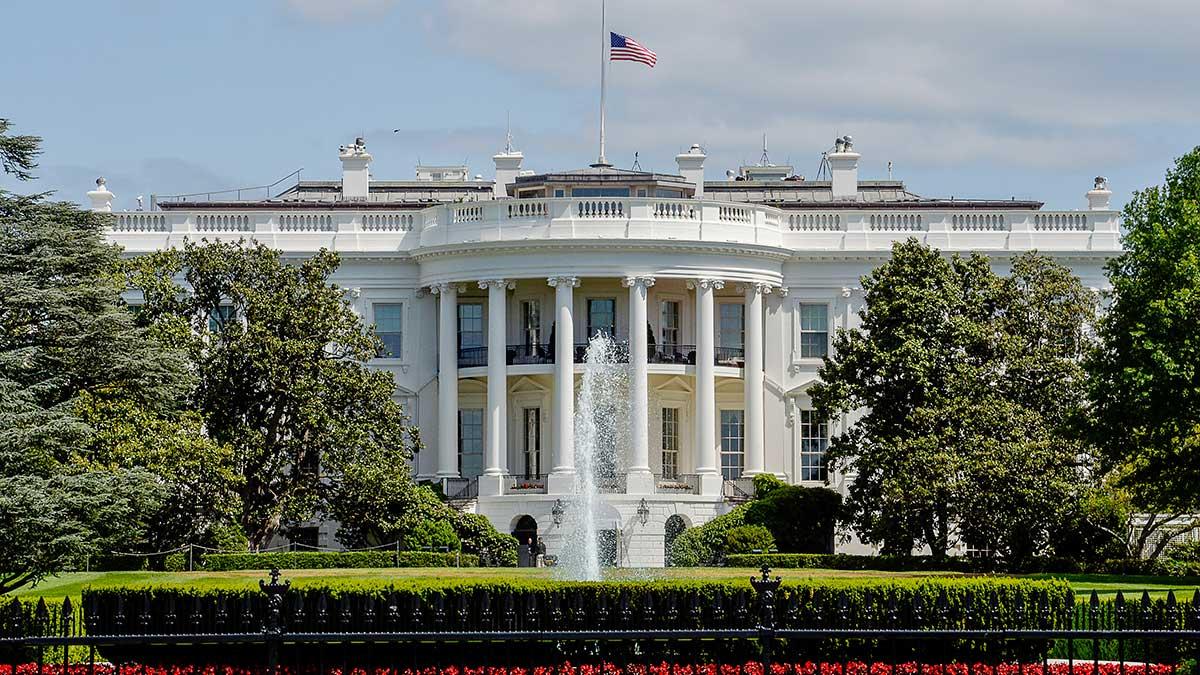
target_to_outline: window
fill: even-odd
[[[825,481],[827,474],[825,464],[825,455],[829,444],[827,423],[823,420],[818,419],[816,411],[811,410],[800,410],[800,438],[801,442],[800,457],[800,481]]]
[[[573,197],[630,197],[630,189],[627,187],[622,188],[616,187],[608,187],[606,188],[573,188],[572,193]]]
[[[675,479],[678,474],[679,436],[679,408],[662,408],[661,444],[662,456],[662,478]]]
[[[378,356],[384,358],[401,358],[402,350],[402,326],[403,322],[402,311],[403,305],[396,303],[374,303],[373,310],[376,334],[383,343]]]
[[[589,339],[602,332],[611,337],[615,336],[616,300],[608,297],[603,299],[587,299],[587,311],[588,319],[587,334]]]
[[[524,346],[531,349],[541,344],[541,336],[540,301],[535,299],[531,300],[526,300],[521,302],[521,308],[522,334]]]
[[[482,474],[483,468],[484,433],[483,428],[483,409],[460,409],[459,414],[459,473],[462,478],[475,478]]]
[[[741,477],[744,465],[744,416],[742,410],[721,410],[720,414],[721,426],[721,468],[724,479],[732,480]]]
[[[680,303],[676,301],[663,301],[661,308],[661,318],[660,327],[662,348],[665,353],[672,353],[680,342]]]
[[[744,340],[744,305],[740,303],[721,303],[719,307],[719,346],[739,350],[743,348]]]
[[[799,304],[800,318],[800,357],[805,358],[825,358],[828,353],[828,306],[824,304]]]
[[[637,191],[637,195],[639,198],[643,198],[647,197],[647,190],[645,189],[638,189]]]
[[[565,190],[561,188],[554,189],[554,198],[561,198],[565,197]]]
[[[483,305],[479,303],[459,303],[458,308],[458,327],[459,349],[477,348],[484,346],[483,317]]]
[[[231,305],[219,305],[215,311],[209,314],[208,325],[209,331],[214,333],[221,332],[226,326],[237,319],[237,312],[235,307]]]
[[[682,198],[683,194],[681,190],[677,190],[660,188],[655,188],[655,198],[664,198],[675,199]]]
[[[541,408],[526,408],[523,410],[524,416],[524,472],[525,478],[532,478],[542,475],[540,461],[541,453]]]

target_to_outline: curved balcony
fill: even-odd
[[[534,345],[507,345],[506,365],[552,365],[555,360],[555,349],[552,343]],[[694,366],[696,362],[696,345],[650,345],[648,349],[647,362],[651,364],[665,364]],[[478,368],[488,366],[488,347],[460,347],[458,351],[458,368]],[[716,346],[714,350],[714,365],[718,366],[738,368],[744,367],[744,348]],[[629,363],[628,342],[618,342],[614,349],[615,363]],[[580,342],[574,345],[574,363],[581,364],[585,362],[588,343]]]

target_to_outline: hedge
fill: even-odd
[[[938,560],[928,556],[890,556],[874,555],[773,553],[775,554],[732,554],[725,557],[725,566],[758,568],[765,564],[775,569],[822,569],[888,571],[935,571],[990,572],[999,571],[997,561],[991,559],[952,557]],[[1027,573],[1072,574],[1104,574],[1179,577],[1200,577],[1200,564],[1166,559],[1151,560],[1135,559],[1110,560],[1099,563],[1081,563],[1075,560],[1056,558],[1036,558],[1018,569],[1005,571]]]
[[[330,552],[284,552],[266,553],[206,554],[197,556],[194,562],[195,569],[208,571],[291,569],[378,568],[405,567],[475,567],[479,565],[479,559],[477,555],[435,552],[378,550],[374,551]],[[181,569],[186,567],[185,553],[178,560],[168,560],[168,571],[177,566]]]
[[[758,617],[757,598],[747,581],[667,580],[652,581],[576,582],[521,578],[467,579],[449,577],[432,579],[376,580],[294,579],[285,604],[291,630],[353,631],[358,630],[452,630],[504,628],[509,609],[517,630],[650,628],[753,627]],[[786,580],[777,596],[776,618],[780,628],[869,627],[923,628],[939,625],[938,606],[945,605],[945,627],[980,628],[1037,627],[1043,606],[1054,627],[1067,627],[1072,619],[1073,597],[1067,584],[1057,580],[931,577],[918,579],[874,579]],[[213,631],[220,616],[220,630],[260,631],[264,597],[256,588],[212,589],[178,585],[139,585],[84,589],[82,602],[99,620],[96,631],[117,634],[140,631],[144,613],[153,626],[167,620],[187,623],[188,630]]]

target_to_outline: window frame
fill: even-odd
[[[745,323],[746,314],[744,301],[728,301],[726,302],[718,302],[717,313],[717,346],[724,348],[745,350]],[[724,323],[725,307],[735,307],[739,308],[740,325],[738,331],[738,344],[726,344],[725,339],[726,330]]]
[[[483,408],[460,408],[458,412],[458,450],[457,457],[459,477],[464,478],[474,478],[482,474],[484,469],[485,440],[486,432],[485,426],[486,422]],[[470,452],[471,456],[479,456],[479,473],[468,475],[464,469],[467,454],[465,445],[468,440],[473,442],[478,440],[478,452]],[[464,413],[478,413],[478,424],[471,423],[471,427],[478,427],[479,431],[478,438],[472,437],[468,439],[464,433],[467,427]]]
[[[798,436],[797,461],[797,481],[812,483],[826,483],[828,479],[828,471],[824,460],[828,452],[830,442],[829,421],[818,419],[816,410],[801,407],[797,411],[796,425]],[[817,446],[817,450],[812,450],[813,444]]]
[[[589,342],[595,334],[593,330],[593,319],[592,304],[595,302],[610,302],[612,307],[611,318],[611,332],[608,334],[610,338],[615,339],[617,330],[618,307],[617,298],[610,296],[597,296],[585,298],[585,322],[586,320],[585,332],[586,338]]]
[[[456,332],[457,348],[460,350],[487,347],[487,341],[484,302],[473,299],[465,302],[461,301],[457,303],[456,312]],[[478,321],[479,331],[463,331],[464,320],[476,321],[476,317],[464,317],[463,310],[469,307],[479,307]],[[473,334],[477,332],[479,336],[479,343],[468,345],[464,343],[463,336],[468,333]]]
[[[833,323],[833,303],[826,299],[798,298],[794,301],[793,310],[793,322],[794,340],[793,363],[805,363],[820,362],[832,352],[831,338]],[[805,341],[804,336],[822,332],[804,329],[803,311],[805,307],[813,307],[816,306],[825,307],[825,320],[824,341],[821,343],[823,354],[819,356],[805,355]]]
[[[371,301],[372,325],[376,336],[384,343],[376,358],[388,360],[403,360],[405,344],[404,331],[406,303],[398,300]],[[381,331],[378,313],[379,307],[395,307],[397,313],[398,331]],[[385,336],[394,334],[398,342],[398,349],[394,352],[387,349]]]
[[[682,411],[680,406],[662,405],[660,409],[660,472],[663,479],[677,479],[680,473],[681,433]],[[673,432],[668,436],[668,424]]]
[[[730,408],[719,410],[719,425],[721,473],[724,480],[735,480],[741,477],[745,470],[745,413],[743,408]],[[727,421],[727,415],[732,416],[736,412],[736,421]],[[738,459],[737,463],[727,462],[727,457],[734,457]],[[736,435],[728,435],[731,430],[740,432]],[[737,475],[731,475],[735,470]]]

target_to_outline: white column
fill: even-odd
[[[719,453],[716,435],[715,369],[714,290],[724,287],[723,281],[714,279],[699,279],[691,283],[696,293],[696,441],[696,472],[700,478],[700,492],[704,495],[717,495],[721,493],[722,479],[720,472]]]
[[[555,288],[556,319],[555,326],[554,404],[552,425],[553,433],[553,467],[547,481],[547,492],[551,494],[568,494],[574,491],[575,476],[574,457],[574,384],[573,289],[579,285],[579,280],[575,276],[549,277],[548,284]]]
[[[631,453],[628,459],[626,492],[630,494],[649,494],[654,492],[654,479],[649,466],[648,367],[647,302],[648,288],[656,283],[654,277],[625,277],[622,283],[629,288],[629,356],[631,365],[630,400]]]
[[[438,445],[436,478],[458,477],[458,400],[457,345],[457,286],[449,282],[431,286],[431,292],[439,295],[438,396]]]
[[[745,356],[743,376],[746,444],[746,463],[743,475],[752,476],[765,472],[763,337],[763,295],[770,293],[770,287],[763,283],[750,283],[743,287],[745,298]]]
[[[484,475],[479,479],[479,495],[499,495],[503,493],[507,439],[507,327],[506,314],[507,292],[512,283],[503,279],[479,280],[479,288],[488,290],[488,364],[487,407],[488,413],[486,425],[487,440]]]

